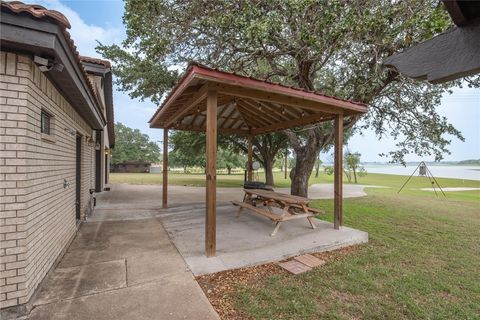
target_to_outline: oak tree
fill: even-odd
[[[142,133],[137,129],[133,129],[126,126],[119,122],[114,125],[116,141],[115,146],[112,150],[112,163],[115,164],[131,161],[138,161],[154,163],[159,161],[160,155],[160,148],[155,142],[151,141],[148,135]]]
[[[365,103],[371,107],[369,112],[364,118],[357,116],[344,118],[345,131],[373,129],[380,138],[388,134],[398,140],[396,148],[386,155],[393,161],[402,162],[406,154],[415,153],[421,156],[432,155],[439,161],[448,150],[449,138],[446,134],[463,140],[462,134],[437,113],[436,109],[443,93],[456,83],[437,86],[404,78],[395,71],[383,68],[381,62],[386,57],[446,30],[451,24],[449,17],[437,0],[413,0],[407,1],[373,0],[247,0],[238,1],[218,0],[154,0],[148,1],[126,0],[124,22],[128,36],[120,45],[99,45],[98,50],[115,64],[113,68],[119,87],[134,96],[158,102],[173,85],[187,62],[193,60],[229,71],[274,81]],[[291,173],[293,194],[306,196],[309,178],[319,151],[330,147],[334,138],[331,122],[288,130],[284,132],[296,156],[295,166]]]

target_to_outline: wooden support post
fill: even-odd
[[[162,200],[162,208],[167,208],[168,206],[168,153],[168,129],[164,128],[163,145],[163,167],[162,169],[163,175]]]
[[[343,152],[343,115],[336,115],[334,122],[335,145],[334,148],[334,228],[339,230],[339,227],[343,225],[343,213],[342,209],[343,195]]]
[[[253,136],[248,136],[247,155],[247,181],[252,181],[253,179],[252,162],[253,164]]]
[[[207,103],[206,140],[206,206],[205,239],[205,253],[207,257],[215,256],[216,252],[216,165],[217,143],[217,92],[215,91],[209,90],[207,96]]]

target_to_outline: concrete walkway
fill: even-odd
[[[116,184],[114,186],[116,193],[107,197],[102,197],[98,207],[112,210],[120,208],[121,209],[136,208],[152,210],[161,210],[161,205],[162,187],[159,185],[142,185]],[[205,202],[205,187],[177,186],[168,186],[168,201],[169,207],[183,206],[186,204],[196,204]],[[227,188],[217,188],[217,203],[229,202],[233,200],[242,200],[244,195],[243,188],[239,187],[231,187]],[[309,199],[333,199],[333,184],[314,184],[309,187]],[[363,197],[367,195],[364,190],[366,188],[388,188],[383,186],[367,185],[343,184],[343,198]],[[275,188],[275,191],[290,194],[290,188]],[[92,218],[97,220],[97,215]],[[132,216],[129,214],[124,217]],[[151,216],[147,214],[145,217]]]
[[[219,319],[217,315],[160,223],[153,215],[160,200],[150,195],[150,201],[145,201],[141,192],[131,192],[113,187],[113,191],[98,196],[99,205],[90,220],[82,225],[80,231],[56,269],[51,273],[38,293],[34,302],[34,307],[28,319],[93,319],[97,320],[108,319]]]
[[[176,186],[169,186],[169,211],[161,210],[161,185],[112,185],[112,191],[97,195],[97,207],[94,213],[82,226],[67,252],[55,270],[51,272],[36,295],[33,309],[27,319],[63,319],[74,320],[93,319],[97,320],[110,319],[218,319],[218,317],[160,222],[161,220],[172,229],[183,216],[190,220],[190,225],[195,226],[200,223],[195,218],[203,219],[205,188]],[[241,201],[243,194],[242,188],[217,188],[217,200],[220,205],[236,199]],[[310,186],[310,198],[333,198],[333,186],[326,184]],[[344,197],[365,196],[362,185],[344,185]],[[216,271],[238,266],[228,260],[227,252],[219,268],[208,268],[202,271]],[[271,228],[265,221],[261,221],[255,216],[246,216],[245,220],[257,227]],[[296,228],[294,223],[285,226],[278,240],[288,235],[287,228]],[[230,205],[224,215],[219,209],[219,222],[223,216],[231,218]],[[218,237],[233,229],[223,228]],[[197,237],[196,232],[204,227],[191,231],[191,236]],[[342,244],[347,245],[359,242],[355,239]],[[189,260],[189,253],[184,252],[185,259]],[[262,230],[257,236],[268,234]],[[288,193],[289,189],[276,189]],[[266,253],[264,258],[274,259]],[[247,255],[251,248],[244,248]],[[285,249],[282,256],[291,251]],[[238,250],[230,255],[236,257]],[[196,240],[190,238],[192,246]],[[247,259],[243,255],[239,261]]]
[[[161,222],[175,245],[193,273],[199,275],[279,260],[302,253],[317,252],[339,248],[368,241],[368,233],[345,227],[340,230],[334,230],[332,224],[324,221],[317,220],[315,230],[310,229],[308,222],[304,219],[285,222],[275,237],[270,236],[274,226],[272,222],[264,217],[247,212],[239,218],[235,218],[236,208],[230,204],[231,200],[242,200],[244,193],[241,188],[217,188],[217,257],[207,259],[204,254],[205,206],[205,187],[169,186],[169,209],[161,209],[161,187],[153,185],[138,185],[118,184],[112,186],[112,191],[100,199],[98,209],[91,220],[130,220],[155,217]],[[333,198],[333,186],[328,184],[310,186],[309,193],[315,198]],[[365,195],[362,185],[346,185],[343,190],[347,197],[357,197]],[[289,190],[280,188],[276,191],[288,193]]]

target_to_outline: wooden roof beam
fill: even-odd
[[[243,110],[256,119],[260,120],[267,124],[273,124],[278,122],[278,120],[271,117],[260,111],[255,107],[243,100],[240,100],[239,102]]]
[[[197,110],[192,109],[188,112],[181,117],[184,118],[191,115],[196,115],[201,114],[201,113],[206,111],[206,100],[202,100],[201,102],[196,105],[197,106]],[[228,96],[219,96],[218,99],[218,108],[220,108],[232,100],[232,98]],[[178,107],[181,107],[182,103],[181,105],[180,103]],[[175,105],[177,108],[177,103]]]
[[[206,128],[205,127],[186,125],[188,124],[177,124],[170,128],[176,130],[194,131],[197,132],[206,132]],[[250,131],[230,128],[217,128],[217,129],[219,133],[230,134],[246,135],[250,135]]]
[[[280,111],[274,106],[268,103],[261,101],[255,101],[263,108],[264,108],[277,116],[282,119],[282,121],[291,119],[288,116]],[[251,100],[250,100],[250,101],[254,102]]]
[[[322,122],[333,119],[335,117],[331,115],[319,114],[315,114],[308,117],[295,119],[290,121],[287,121],[280,123],[255,129],[251,133],[255,135],[271,132],[279,131],[284,129],[298,127],[313,123]]]
[[[301,116],[301,112],[295,107],[289,107],[285,108],[285,106],[277,104],[278,103],[269,103],[275,108],[281,108],[284,113],[294,117],[295,118],[300,118]]]
[[[250,113],[242,106],[237,102],[237,109],[242,117],[245,121],[249,127],[262,127],[266,124],[260,121],[260,120]]]
[[[218,92],[224,94],[242,98],[248,98],[256,100],[271,102],[288,106],[298,107],[331,114],[342,114],[346,111],[366,112],[367,108],[366,106],[358,105],[352,105],[348,107],[344,106],[343,107],[339,101],[339,106],[325,104],[311,100],[293,96],[289,96],[247,88],[221,83],[212,83],[212,86],[216,88]]]
[[[185,103],[183,108],[180,108],[166,121],[165,126],[168,127],[172,125],[174,123],[180,118],[185,115],[195,107],[201,102],[206,99],[208,90],[209,90],[209,84],[205,83],[189,100]]]
[[[228,119],[225,119],[222,123],[222,127],[228,128],[228,127],[236,129],[238,129],[244,121],[244,120],[239,112],[236,108],[237,107],[233,107]],[[238,115],[238,117],[233,117],[231,116],[235,116],[235,111]],[[237,124],[241,124],[237,126],[236,127]]]
[[[242,127],[243,124],[247,125],[247,128],[248,126],[250,131],[251,129],[251,128],[247,122],[242,118],[241,119],[234,121],[231,127],[233,129],[237,129],[241,127]],[[239,112],[240,116],[241,117],[242,117],[240,113]]]
[[[225,102],[218,108],[223,108],[217,116],[217,119],[221,119],[220,118],[223,114],[229,107],[228,105],[230,104],[232,99],[229,96],[229,99],[225,99],[228,101],[226,102]],[[207,114],[205,113],[204,117],[200,123],[200,126],[204,126],[206,121],[207,121]],[[220,126],[217,122],[217,126],[220,127]]]
[[[229,105],[225,107],[225,110],[220,114],[225,118],[220,118],[219,116],[219,120],[218,127],[223,127],[224,124],[228,121],[229,117],[233,114],[235,110],[235,107],[232,102]],[[226,111],[229,110],[228,112]]]
[[[255,104],[248,101],[244,99],[242,99],[242,103],[246,104],[248,106],[248,110],[253,112],[257,113],[258,116],[264,119],[270,124],[276,123],[280,121],[278,118],[273,117],[269,114],[257,107]]]

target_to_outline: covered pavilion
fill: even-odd
[[[164,129],[162,207],[168,208],[168,130],[180,130],[206,132],[206,194],[205,253],[208,258],[216,255],[216,169],[217,133],[242,135],[248,137],[248,149],[247,180],[252,180],[252,162],[253,154],[252,143],[254,136],[327,121],[334,121],[335,146],[334,151],[334,228],[339,229],[342,224],[343,121],[344,117],[367,113],[367,105],[314,92],[210,68],[197,63],[190,63],[185,73],[150,120],[150,127]]]

